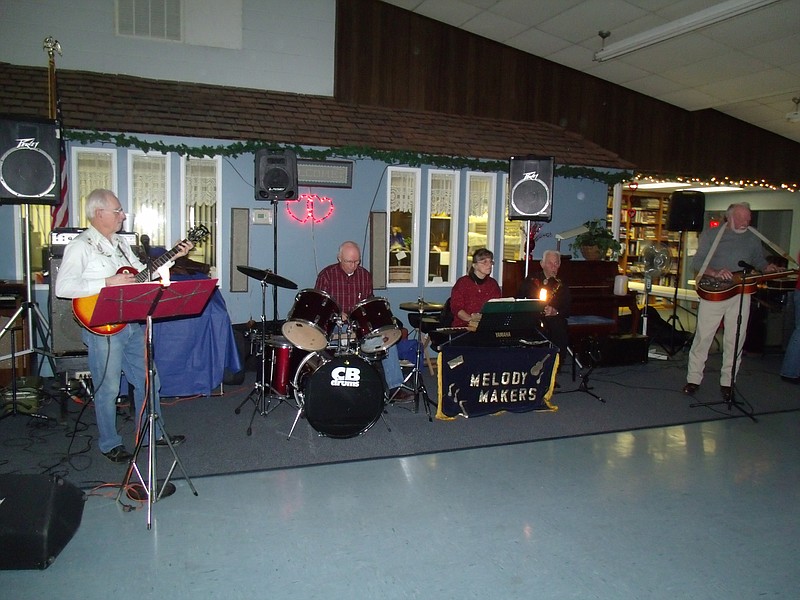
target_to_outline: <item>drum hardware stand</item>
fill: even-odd
[[[417,332],[417,342],[414,367],[404,379],[402,384],[399,389],[405,388],[414,393],[414,402],[412,412],[416,414],[419,410],[420,399],[422,399],[429,422],[433,422],[431,407],[437,407],[429,396],[422,376],[423,356],[423,351],[421,339],[421,329],[424,303],[421,297],[417,300],[418,306],[419,321],[416,328]],[[388,399],[390,404],[393,400],[393,396]],[[413,386],[409,386],[409,381],[413,381]]]
[[[252,435],[252,427],[256,414],[260,414],[266,417],[282,403],[286,401],[286,397],[277,393],[267,382],[266,361],[266,289],[267,283],[265,279],[261,281],[262,295],[261,330],[261,355],[259,377],[254,384],[254,388],[242,402],[235,408],[235,414],[240,414],[243,406],[249,401],[253,401],[254,407],[246,432],[248,436]],[[275,365],[274,360],[270,364],[269,380],[271,383]],[[270,406],[273,399],[280,401],[274,406]],[[295,423],[301,414],[299,410]],[[266,392],[268,386],[270,394]],[[277,287],[274,292],[277,294]]]
[[[712,402],[698,402],[690,404],[690,408],[699,407],[709,407],[723,404],[727,406],[729,413],[734,407],[754,422],[758,422],[752,411],[748,409],[736,399],[737,386],[736,385],[737,363],[740,355],[739,342],[740,342],[742,319],[743,305],[747,270],[746,268],[741,279],[741,284],[739,292],[739,305],[738,310],[734,349],[734,354],[731,372],[731,379],[730,394],[729,398],[720,401]]]

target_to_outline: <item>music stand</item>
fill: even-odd
[[[736,384],[737,368],[737,363],[741,352],[739,346],[741,335],[743,305],[744,297],[746,292],[747,274],[746,269],[741,278],[739,293],[739,302],[735,335],[733,360],[731,368],[731,380],[730,393],[729,397],[721,401],[711,402],[697,402],[689,404],[690,408],[701,407],[710,407],[723,404],[727,406],[730,413],[734,407],[754,422],[758,422],[753,412],[744,407],[736,398],[737,388]]]
[[[157,319],[197,315],[202,311],[215,288],[217,279],[170,282],[167,286],[157,282],[104,287],[98,296],[89,324],[94,327],[115,323],[146,322],[146,363],[148,383],[145,395],[147,414],[139,428],[136,446],[124,479],[116,499],[119,503],[123,492],[127,487],[134,472],[145,491],[147,498],[147,529],[152,527],[152,504],[162,497],[176,466],[179,467],[194,495],[198,495],[165,429],[161,424],[162,433],[173,456],[174,460],[159,492],[156,475],[156,446],[155,425],[159,417],[155,410],[155,399],[157,391],[153,385],[155,373],[152,320]],[[145,436],[148,440],[147,480],[146,482],[136,462],[144,444]]]

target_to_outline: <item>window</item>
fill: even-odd
[[[77,199],[77,218],[72,217],[70,221],[79,227],[89,227],[89,222],[85,210],[85,204],[88,194],[96,188],[115,190],[116,172],[116,152],[111,152],[99,149],[74,149],[72,155],[74,168],[72,169],[74,176],[71,180],[75,182],[73,197]],[[132,224],[126,222],[123,227],[127,230],[132,230]]]
[[[389,237],[388,252],[388,284],[409,284],[416,285],[416,266],[417,262],[414,258],[414,249],[420,245],[417,240],[420,188],[420,169],[392,167],[388,169],[388,182],[387,212]]]
[[[486,248],[493,251],[494,208],[495,200],[496,174],[469,172],[467,176],[466,205],[467,213],[466,245],[467,251],[465,259],[465,273],[471,264],[473,252],[481,248]]]
[[[454,275],[457,269],[451,268],[451,256],[455,256],[457,238],[458,208],[458,171],[442,171],[430,170],[428,176],[429,214],[427,247],[428,251],[426,267],[426,281],[433,284],[452,285],[455,279]]]
[[[218,239],[218,208],[220,204],[220,183],[221,163],[219,157],[198,159],[182,157],[182,162],[184,190],[183,194],[184,204],[182,208],[184,226],[183,233],[203,224],[211,233],[204,241],[196,243],[190,255],[190,259],[210,265],[213,277],[220,277],[219,269],[221,248]]]
[[[181,41],[182,37],[181,33],[182,27],[181,0],[117,0],[116,22],[118,35],[122,35],[163,40]]]
[[[131,222],[126,221],[125,230],[135,231],[141,235],[148,235],[152,246],[168,246],[169,220],[168,202],[170,186],[168,155],[153,153],[146,154],[132,150],[129,155],[130,190],[128,212],[132,213]]]

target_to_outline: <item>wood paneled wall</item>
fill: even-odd
[[[628,89],[375,0],[338,0],[334,92],[338,101],[502,119],[550,122],[575,132],[630,161],[646,172],[700,176],[727,176],[749,179],[763,178],[774,181],[796,181],[800,176],[800,144],[709,109],[692,113]]]

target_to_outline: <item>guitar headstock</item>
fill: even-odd
[[[187,239],[193,243],[201,242],[205,240],[205,238],[209,236],[210,232],[206,226],[201,224],[191,229],[187,232]]]

